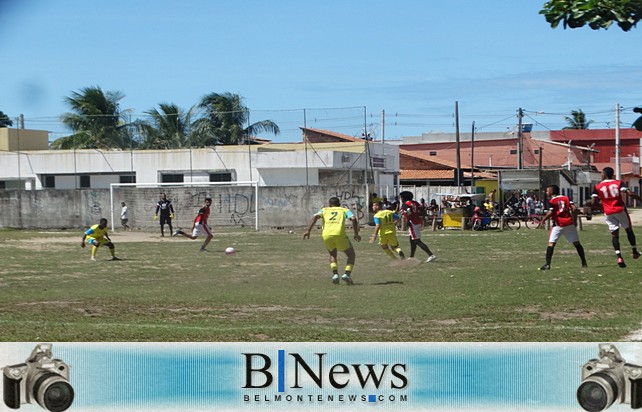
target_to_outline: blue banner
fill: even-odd
[[[589,382],[589,375],[612,374],[616,380],[627,375],[613,400],[611,409],[630,408],[635,399],[626,396],[635,391],[635,366],[642,353],[642,344],[630,343],[601,344],[595,343],[52,343],[1,343],[0,350],[4,383],[2,410],[10,410],[11,403],[26,411],[43,410],[43,402],[73,411],[181,411],[309,410],[330,411],[378,410],[483,411],[582,411],[577,396],[578,389],[586,379],[587,402],[601,402],[602,390],[609,392],[609,385]]]

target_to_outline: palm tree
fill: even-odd
[[[12,120],[6,114],[1,111],[0,112],[0,128],[12,126],[13,124]]]
[[[204,96],[198,106],[204,113],[203,117],[194,122],[194,140],[197,145],[204,146],[216,144],[241,144],[246,142],[249,137],[265,132],[272,133],[276,136],[281,132],[277,124],[270,120],[263,120],[248,125],[249,117],[249,110],[244,104],[240,95],[227,92],[222,94],[212,93]]]
[[[59,138],[52,143],[53,148],[61,149],[82,148],[131,148],[133,139],[129,129],[130,124],[126,113],[121,112],[118,102],[125,96],[119,91],[105,92],[98,86],[93,86],[82,89],[78,92],[73,92],[71,96],[65,98],[65,102],[71,107],[72,113],[66,113],[61,116],[61,121],[73,131],[72,135]]]
[[[138,129],[142,137],[140,147],[144,149],[166,149],[188,147],[190,140],[191,109],[186,113],[176,105],[172,103],[160,103],[158,109],[152,109],[144,112],[151,117],[149,121],[139,122]]]
[[[565,119],[569,126],[563,128],[564,130],[573,129],[588,129],[590,124],[593,123],[593,120],[586,120],[586,116],[581,109],[571,111],[571,117],[567,116],[566,115]]]

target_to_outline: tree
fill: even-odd
[[[72,135],[63,137],[52,142],[52,147],[56,149],[107,148],[131,148],[133,138],[129,129],[130,124],[125,113],[121,112],[118,102],[125,96],[119,91],[105,92],[98,86],[93,86],[82,89],[78,92],[73,92],[71,96],[65,98],[65,102],[71,107],[72,113],[62,114],[61,121],[73,131]]]
[[[158,109],[152,109],[144,112],[151,117],[149,121],[139,122],[137,126],[141,136],[140,148],[147,149],[166,149],[188,147],[190,141],[191,111],[185,112],[176,105],[172,103],[160,103]]]
[[[563,130],[574,129],[588,129],[590,124],[593,123],[593,120],[589,120],[587,121],[585,113],[580,109],[571,111],[571,116],[566,116],[565,119],[569,126],[563,128]]]
[[[263,120],[247,125],[249,121],[249,109],[244,105],[242,97],[238,94],[226,93],[220,94],[212,93],[204,96],[197,107],[203,111],[203,116],[195,121],[193,129],[194,133],[192,137],[196,145],[203,146],[218,144],[242,144],[250,137],[265,132],[272,133],[277,136],[281,131],[277,124],[269,120]]]
[[[623,31],[627,31],[636,26],[637,22],[642,18],[642,0],[550,0],[545,3],[539,13],[544,15],[551,27],[556,28],[562,21],[564,29],[582,27],[587,24],[592,30],[607,29],[615,22]]]
[[[12,120],[4,113],[1,110],[0,113],[0,128],[13,126],[13,124]]]

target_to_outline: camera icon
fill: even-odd
[[[51,344],[38,344],[24,363],[3,367],[3,395],[6,406],[13,409],[18,409],[23,404],[37,403],[43,408],[53,412],[61,412],[67,410],[72,404],[74,397],[74,391],[69,382],[69,366],[59,359],[52,359]]]
[[[581,407],[587,411],[592,412],[604,411],[614,403],[630,404],[632,409],[642,408],[642,366],[626,363],[615,346],[611,344],[603,343],[599,345],[598,358],[589,360],[582,368],[582,381],[577,391],[577,398]]]

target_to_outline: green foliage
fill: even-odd
[[[142,138],[140,144],[140,148],[145,149],[169,149],[189,147],[190,143],[191,115],[191,111],[185,112],[176,105],[169,103],[160,103],[158,109],[152,109],[144,113],[150,116],[150,120],[137,123],[137,127]]]
[[[245,143],[247,139],[259,133],[266,132],[278,135],[280,130],[277,124],[269,120],[265,120],[249,124],[249,109],[244,105],[242,97],[238,94],[226,93],[221,94],[211,93],[203,97],[198,107],[203,113],[202,117],[195,121],[193,128],[194,132],[193,139],[199,146],[208,146],[216,144],[240,144]]]
[[[72,135],[63,137],[54,141],[51,146],[55,149],[92,149],[127,148],[131,147],[133,138],[131,134],[127,115],[120,110],[118,102],[125,96],[120,91],[104,92],[98,85],[81,89],[79,92],[73,92],[71,96],[64,99],[73,112],[62,115],[61,121],[73,131]]]
[[[5,127],[9,127],[13,125],[13,123],[11,119],[6,114],[1,111],[0,112],[0,128]]]
[[[332,285],[327,255],[317,229],[309,241],[283,231],[216,230],[209,253],[198,253],[200,242],[179,238],[158,239],[158,233],[116,232],[111,235],[121,262],[110,262],[107,249],[98,250],[98,262],[89,262],[89,252],[79,247],[82,231],[52,233],[0,230],[0,292],[0,340],[11,341],[352,341],[620,341],[640,326],[642,302],[639,298],[639,261],[628,259],[629,268],[621,269],[616,265],[607,228],[602,224],[594,224],[579,233],[591,267],[582,270],[574,248],[563,241],[556,246],[552,271],[538,271],[544,260],[548,231],[540,230],[464,232],[458,231],[424,231],[423,239],[439,257],[433,264],[395,265],[376,244],[356,243],[357,259],[353,274],[355,286]],[[407,236],[398,236],[406,255],[409,250]],[[234,245],[236,256],[225,256],[223,249]],[[361,231],[366,240],[373,231],[368,226]],[[339,254],[340,269],[345,263],[345,255]],[[426,259],[420,250],[416,257]]]
[[[632,29],[642,17],[642,0],[550,0],[545,3],[542,10],[539,13],[544,15],[548,23],[555,29],[561,22],[564,28],[576,28],[588,25],[592,30],[607,29],[615,22],[624,31],[628,31]]]
[[[572,129],[588,129],[590,124],[593,123],[593,120],[587,120],[584,112],[580,109],[571,111],[571,117],[566,116],[565,119],[569,126],[564,127],[565,130]]]

